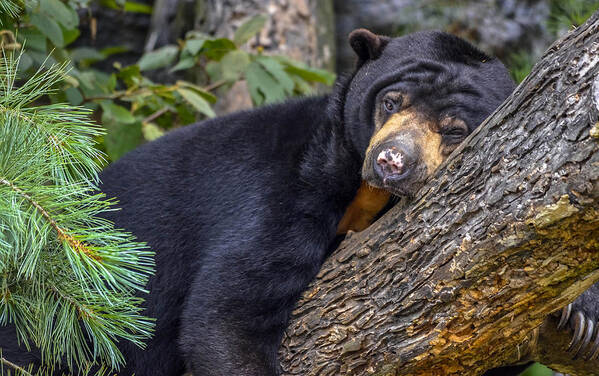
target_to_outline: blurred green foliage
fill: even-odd
[[[579,26],[585,22],[593,13],[599,9],[599,1],[595,0],[551,0],[550,5],[551,12],[548,26],[551,32],[557,35]]]
[[[518,83],[524,80],[531,71],[535,63],[535,59],[529,51],[523,50],[518,50],[520,51],[513,52],[508,56],[505,62],[507,66],[513,79]]]
[[[534,364],[519,376],[553,376],[553,373],[554,374],[552,370],[538,363]]]
[[[546,26],[556,39],[566,32],[583,24],[595,11],[599,10],[599,1],[595,0],[552,0],[549,2],[550,8],[550,14]],[[519,50],[512,53],[505,62],[509,69],[512,76],[518,84],[530,73],[535,62],[534,58],[529,51],[523,50]]]
[[[237,81],[246,80],[250,96],[255,105],[278,102],[288,97],[309,93],[317,83],[332,85],[336,76],[328,71],[313,68],[289,58],[263,54],[260,48],[249,52],[240,48],[264,27],[267,17],[260,15],[252,18],[238,28],[233,39],[218,38],[192,31],[176,45],[167,45],[143,55],[135,65],[123,66],[115,62],[113,72],[105,72],[94,68],[94,64],[128,50],[120,45],[98,49],[87,46],[71,47],[80,35],[78,10],[89,6],[90,0],[2,0],[0,3],[5,10],[0,17],[3,46],[24,47],[19,66],[20,79],[27,79],[40,67],[66,62],[70,69],[66,84],[48,98],[50,102],[84,106],[95,110],[95,119],[99,119],[108,132],[100,141],[100,147],[113,161],[145,141],[153,140],[172,128],[215,116],[213,106],[217,99],[214,91],[218,88],[221,95]],[[196,70],[194,82],[180,80],[170,84],[151,81],[146,72],[159,70],[174,78],[177,71]],[[151,13],[152,9],[148,5],[126,0],[98,0],[100,5],[128,12]]]
[[[599,9],[599,0],[547,0],[549,8],[549,16],[544,26],[555,40],[566,32],[584,23],[593,13]],[[459,10],[470,5],[471,1],[430,0],[419,3],[415,2],[414,8],[427,8],[427,17],[433,20],[441,28],[445,27],[447,31],[455,33],[454,27],[459,30],[462,26],[460,22],[451,21],[452,14],[460,14]],[[513,50],[508,56],[503,56],[502,60],[508,68],[514,80],[519,83],[529,74],[538,57],[533,55],[533,52],[527,49],[522,48]],[[416,17],[412,19],[405,19],[396,29],[397,35],[404,35],[422,29],[421,20]],[[475,34],[467,35],[472,31],[468,31],[461,37],[476,39]]]

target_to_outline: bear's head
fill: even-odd
[[[376,35],[365,29],[359,29],[352,32],[349,37],[350,44],[358,56],[357,69],[344,86],[339,113],[345,126],[346,135],[363,158],[362,177],[369,185],[389,191],[400,196],[413,195],[449,154],[487,117],[497,108],[514,89],[514,84],[508,72],[501,62],[486,55],[464,40],[444,32],[432,31],[420,32],[397,38],[392,38]]]

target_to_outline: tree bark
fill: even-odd
[[[283,54],[294,59],[304,62],[312,66],[334,70],[335,64],[335,58],[333,10],[333,0],[196,0],[197,6],[196,22],[195,29],[221,37],[232,38],[236,29],[253,16],[263,14],[268,17],[265,27],[256,37],[248,42],[247,48],[261,47],[267,52]]]
[[[195,29],[220,37],[232,38],[236,29],[253,16],[263,14],[268,17],[265,26],[261,32],[242,47],[247,50],[263,49],[266,54],[280,54],[305,63],[313,67],[322,68],[333,71],[335,67],[335,44],[333,0],[196,0],[196,14]],[[245,81],[239,81],[216,104],[215,109],[217,113],[222,114],[253,107]]]
[[[599,279],[599,96],[599,16],[598,12],[585,24],[551,46],[529,76],[505,103],[460,146],[420,191],[417,200],[401,203],[365,231],[351,235],[327,261],[295,311],[281,348],[282,366],[286,375],[477,375],[490,368],[542,357],[543,348],[558,354],[551,365],[559,370],[588,375],[599,375],[599,361],[577,366],[561,349],[546,340],[551,329],[551,322],[539,329],[548,315],[566,305]],[[569,333],[553,333],[566,340]]]

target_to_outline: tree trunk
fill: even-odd
[[[308,64],[313,67],[324,68],[333,71],[335,67],[335,44],[333,0],[197,0],[195,29],[220,37],[232,38],[236,29],[252,17],[261,14],[268,16],[264,29],[243,47],[248,50],[260,48],[268,54],[280,54]],[[245,81],[240,81],[233,86],[224,97],[220,99],[215,108],[218,114],[222,114],[252,107]]]
[[[551,324],[545,329],[537,329],[551,313],[566,305],[599,279],[599,109],[599,16],[598,12],[585,24],[554,44],[514,93],[444,164],[420,191],[415,201],[400,204],[365,231],[351,235],[328,260],[296,309],[281,348],[282,365],[287,375],[477,375],[489,368],[535,358],[546,349],[562,355],[563,359],[550,361],[554,368],[587,375],[599,374],[599,361],[577,365],[544,338],[550,338]],[[553,333],[565,340],[569,334]]]

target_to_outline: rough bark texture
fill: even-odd
[[[282,364],[286,375],[373,375],[478,375],[488,368],[532,358],[544,347],[553,345],[531,340],[530,332],[540,326],[549,314],[565,305],[599,279],[599,152],[599,14],[595,14],[587,23],[550,47],[541,61],[514,93],[448,160],[420,191],[415,201],[396,207],[368,229],[347,239],[324,265],[318,278],[305,293],[295,312],[281,349]],[[551,364],[559,370],[562,364],[557,361]],[[573,364],[564,356],[563,365]],[[599,363],[594,362],[594,371],[599,370]]]

